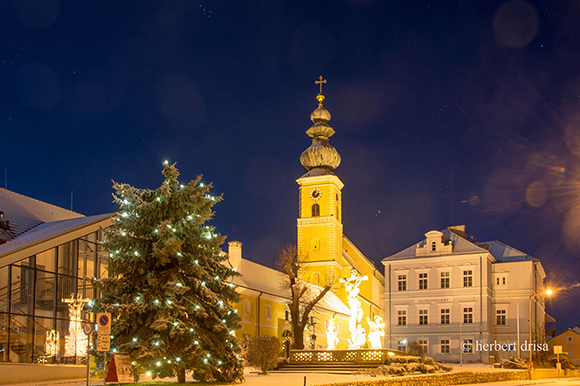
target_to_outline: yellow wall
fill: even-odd
[[[282,335],[284,331],[292,331],[291,323],[285,320],[285,311],[287,308],[288,299],[263,294],[259,299],[260,311],[260,318],[259,334],[264,335],[275,336],[279,338],[281,343],[283,340]],[[240,340],[247,336],[253,337],[258,335],[258,300],[259,292],[252,290],[240,288],[240,301],[233,306],[242,318],[242,328],[235,333]],[[315,323],[316,343],[317,348],[326,348],[327,344],[326,336],[325,321],[332,317],[331,313],[323,310],[318,310],[310,314],[314,316]],[[335,316],[337,322],[341,323],[342,327],[339,334],[339,343],[338,348],[346,349],[348,345],[347,340],[349,336],[348,327],[348,321],[347,317],[343,315]],[[310,338],[313,331],[311,326],[307,326],[304,333],[305,339],[305,347],[309,349]],[[250,305],[250,313],[244,312],[244,304],[247,299]],[[271,319],[266,317],[266,307],[271,307],[272,313]]]
[[[567,357],[571,360],[576,362],[580,360],[580,334],[570,330],[569,330],[551,339],[547,342],[550,348],[550,351],[553,352],[553,346],[558,345],[562,346],[562,350],[565,356],[571,350],[573,355]],[[568,342],[570,336],[572,342]]]

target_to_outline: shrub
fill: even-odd
[[[441,364],[443,365],[439,365],[441,366],[441,370],[445,372],[451,372],[449,371],[453,370],[453,366],[447,365]]]
[[[425,374],[427,373],[427,368],[425,364],[419,364],[417,370],[422,373]]]
[[[415,356],[422,357],[424,353],[422,348],[417,341],[412,341],[408,343],[407,353],[411,356]]]
[[[263,374],[267,375],[267,370],[275,367],[278,362],[278,354],[281,348],[280,343],[276,337],[270,336],[258,336],[251,339],[248,343],[246,353],[246,358],[245,358],[250,365],[260,368]]]
[[[433,358],[429,357],[425,357],[424,359],[424,363],[427,365],[433,365],[435,362]]]
[[[417,363],[408,363],[403,365],[408,373],[414,373],[418,371],[418,367],[421,365]]]
[[[560,363],[562,369],[575,369],[575,366],[570,362],[569,358],[565,355],[560,355],[559,358]],[[558,361],[557,357],[555,354],[551,354],[547,359],[550,364],[555,368]]]
[[[501,363],[502,368],[509,369],[526,369],[528,368],[527,364],[528,362],[526,359],[522,358],[510,357],[510,358],[502,360]]]
[[[427,369],[427,373],[435,373],[436,371],[436,370],[435,366],[429,365],[425,365],[426,369]]]

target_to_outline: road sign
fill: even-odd
[[[86,335],[90,335],[93,329],[92,323],[90,322],[85,322],[82,327],[83,331]]]
[[[98,313],[97,316],[97,321],[98,329],[97,331],[98,335],[110,335],[111,329],[111,314],[109,313]]]
[[[111,341],[110,335],[104,335],[102,334],[97,336],[97,351],[103,351],[108,352],[110,349],[110,339]]]

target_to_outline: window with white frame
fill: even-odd
[[[423,309],[419,310],[419,325],[428,325],[428,310],[426,309]]]
[[[421,348],[422,348],[423,354],[428,354],[428,340],[423,340],[419,339],[418,342]]]
[[[471,270],[463,270],[463,287],[473,287],[473,271]]]
[[[337,330],[340,334],[342,330],[342,324],[339,320],[339,322],[337,322]]]
[[[472,324],[473,322],[473,307],[464,307],[463,310],[463,323],[466,324]]]
[[[405,275],[398,275],[398,291],[406,291],[407,289],[407,276]]]
[[[437,249],[437,243],[436,241],[432,241],[431,246],[431,251],[436,251]]]
[[[250,300],[246,299],[244,299],[243,304],[243,310],[244,316],[250,316],[251,314],[251,304]]]
[[[441,339],[440,342],[440,353],[443,354],[449,354],[450,352],[450,340],[448,339]]]
[[[406,352],[407,348],[407,340],[403,340],[398,342],[397,348],[399,351]]]
[[[507,313],[506,309],[497,309],[496,312],[496,325],[499,326],[506,326],[507,324]]]
[[[442,271],[440,274],[441,284],[441,288],[450,288],[450,272],[448,271]]]
[[[568,336],[567,338],[567,342],[570,343],[574,342],[573,341],[573,337],[572,336]]]
[[[496,281],[495,283],[496,287],[503,287],[507,285],[507,281],[506,276],[505,274],[501,275],[497,275],[496,277]]]
[[[568,355],[569,357],[573,357],[573,350],[568,350]]]
[[[407,311],[405,310],[399,310],[397,311],[398,317],[398,325],[401,326],[406,326],[407,324]]]
[[[419,273],[419,289],[422,290],[428,289],[428,274],[426,273]]]
[[[441,325],[449,325],[450,323],[450,308],[443,308],[440,310],[441,320]]]

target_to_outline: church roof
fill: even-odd
[[[286,275],[276,270],[242,258],[238,271],[242,275],[234,278],[234,283],[239,286],[283,298],[289,299],[289,292],[285,284]],[[318,304],[318,307],[323,308],[346,315],[350,316],[350,310],[333,292],[328,292]],[[322,291],[322,287],[306,282],[302,282],[309,288],[312,295],[314,296]]]
[[[4,212],[4,217],[5,221],[9,221],[9,231],[12,237],[20,235],[29,230],[45,222],[51,222],[84,217],[83,215],[70,210],[65,209],[6,189],[0,187],[0,211]],[[4,240],[9,239],[9,237],[4,237]]]
[[[488,252],[487,250],[447,229],[440,231],[453,243],[453,250],[451,254],[480,253]],[[417,257],[417,247],[423,247],[427,242],[426,238],[395,254],[383,259],[383,261],[389,260],[413,258]],[[437,257],[441,256],[438,254],[431,255],[421,255],[420,258]]]

